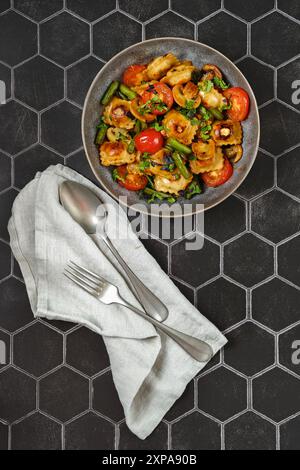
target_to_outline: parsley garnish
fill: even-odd
[[[210,92],[213,87],[213,82],[210,80],[204,80],[204,82],[200,82],[198,85],[199,89],[203,92],[206,93]]]
[[[193,180],[186,189],[184,194],[186,199],[191,199],[194,195],[199,194],[202,192],[201,188],[196,180]]]
[[[221,89],[224,90],[230,87],[229,86],[224,80],[223,80],[216,76],[213,79],[215,85]]]
[[[118,174],[118,170],[116,167],[112,172],[112,177],[114,181],[121,180],[119,181],[125,182],[125,179]]]

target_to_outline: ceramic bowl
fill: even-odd
[[[112,180],[111,169],[100,165],[98,149],[94,143],[96,128],[102,110],[99,101],[109,83],[114,80],[119,79],[126,67],[134,63],[147,63],[154,57],[171,52],[180,59],[191,60],[195,66],[201,67],[205,63],[217,64],[227,81],[233,86],[238,86],[243,88],[247,91],[250,98],[250,111],[247,119],[242,123],[243,131],[243,157],[234,167],[234,172],[231,178],[224,184],[216,188],[208,188],[204,187],[204,191],[189,201],[183,198],[177,199],[181,209],[184,206],[184,212],[178,212],[171,215],[189,215],[212,208],[223,201],[237,189],[246,177],[252,166],[257,154],[260,132],[260,127],[257,103],[253,92],[247,80],[238,68],[226,57],[216,50],[206,45],[195,41],[182,38],[165,38],[148,40],[131,46],[114,56],[97,74],[90,87],[85,100],[82,117],[82,135],[86,156],[95,175],[102,187],[113,197],[128,207],[139,205],[139,212],[149,213],[151,208],[151,214],[166,217],[170,217],[170,209],[167,203],[156,205],[148,204],[145,200],[141,199],[139,193],[126,190]]]

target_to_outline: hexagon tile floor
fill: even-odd
[[[7,103],[0,106],[0,277],[0,339],[6,343],[9,363],[0,368],[0,448],[23,449],[146,449],[300,449],[300,370],[298,349],[300,342],[300,239],[299,235],[300,121],[299,96],[292,104],[293,80],[300,80],[300,5],[298,0],[171,0],[88,0],[0,0],[0,79],[6,82]],[[109,363],[101,338],[81,327],[66,323],[33,320],[21,274],[11,257],[6,227],[12,203],[19,190],[39,171],[56,162],[64,163],[93,179],[85,159],[80,136],[80,116],[85,94],[94,75],[108,59],[122,48],[146,38],[169,35],[193,38],[215,47],[235,61],[252,85],[259,103],[262,128],[261,147],[255,165],[245,183],[226,202],[208,212],[205,218],[206,240],[203,250],[185,252],[183,241],[163,242],[155,237],[145,241],[146,246],[183,292],[211,320],[227,334],[229,345],[187,388],[182,397],[167,414],[164,420],[147,440],[140,441],[128,431],[112,381]]]

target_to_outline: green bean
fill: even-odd
[[[176,150],[181,153],[188,154],[192,153],[192,151],[190,148],[179,142],[175,139],[173,138],[169,138],[166,143],[167,147],[171,147],[172,149]]]
[[[129,154],[132,154],[134,152],[135,148],[135,144],[133,139],[131,139],[130,143],[128,145],[127,150]]]
[[[137,119],[134,127],[134,132],[135,134],[139,134],[140,133],[142,129],[142,125],[141,121]]]
[[[223,114],[222,113],[222,112],[217,109],[210,109],[211,114],[213,115],[215,119],[219,120],[223,120],[224,118]]]
[[[137,93],[122,83],[120,85],[120,92],[124,95],[130,100],[133,100],[137,95]]]
[[[94,143],[97,145],[101,145],[103,142],[105,138],[107,129],[108,129],[108,126],[104,125],[106,124],[101,124],[98,128],[98,130],[96,134]]]
[[[190,173],[183,162],[183,161],[179,153],[176,151],[177,152],[173,152],[172,157],[177,167],[181,174],[185,179],[189,179],[190,177]]]
[[[104,94],[101,99],[101,104],[106,105],[107,105],[112,98],[114,94],[115,94],[119,87],[119,81],[113,81],[106,90]]]
[[[169,194],[157,191],[154,189],[147,187],[146,187],[143,192],[151,197],[148,202],[153,202],[155,198],[160,199],[158,200],[167,199],[168,202],[172,203],[176,202],[176,198]]]
[[[118,95],[121,99],[126,100],[128,100],[127,96],[126,96],[122,93],[119,91],[118,90],[117,97]]]

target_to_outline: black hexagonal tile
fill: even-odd
[[[103,62],[99,60],[94,57],[89,57],[76,64],[67,70],[67,93],[69,98],[80,105],[84,104],[85,97],[88,90],[92,82],[92,81],[103,65]]]
[[[148,236],[147,238],[141,240],[146,249],[155,259],[163,270],[167,273],[168,271],[168,247],[165,245],[160,241],[155,239]]]
[[[42,124],[41,135],[42,141],[46,144],[63,154],[67,154],[72,152],[79,148],[82,144],[80,130],[80,125],[81,111],[75,106],[68,102],[64,101],[45,112],[42,116],[41,126]]]
[[[263,104],[274,97],[274,73],[272,69],[268,65],[264,65],[257,61],[251,57],[247,57],[238,63],[238,67],[246,77],[250,84],[255,94],[256,99],[259,105]],[[245,4],[240,2],[239,2],[240,5]],[[264,2],[259,2],[262,4]]]
[[[225,425],[225,446],[226,450],[276,450],[276,429],[274,425],[252,412],[247,412]]]
[[[39,56],[37,56],[15,69],[15,97],[38,110],[45,108],[64,97],[64,73],[62,69],[45,59]]]
[[[5,243],[1,241],[0,242],[0,279],[1,279],[9,275],[11,271],[11,251],[9,246]]]
[[[78,150],[80,151],[76,152],[67,158],[67,166],[73,169],[93,182],[99,186],[101,186],[99,182],[96,178],[87,160],[87,158],[84,150]]]
[[[15,258],[13,256],[13,275],[22,280],[23,280],[23,276],[19,265]]]
[[[201,3],[197,0],[189,0],[188,9],[185,0],[171,0],[171,6],[172,10],[181,14],[191,19],[191,20],[198,21],[202,19],[216,11],[221,8],[221,0],[201,0]]]
[[[297,19],[300,20],[300,6],[298,1],[296,0],[289,0],[288,2],[285,0],[278,0],[277,4],[279,9],[283,11]]]
[[[75,327],[77,325],[75,324],[70,322],[59,320],[51,320],[43,319],[44,322],[48,323],[62,332],[66,332]]]
[[[251,210],[252,214],[251,229],[255,232],[276,243],[296,233],[300,228],[300,204],[288,196],[277,190],[273,190],[252,202]]]
[[[193,304],[194,304],[194,289],[190,287],[175,279],[172,279],[173,282],[183,295]]]
[[[8,448],[8,426],[2,423],[0,423],[0,450],[7,450]]]
[[[195,217],[191,216],[177,217],[171,217],[167,219],[162,217],[150,216],[144,216],[142,227],[144,232],[152,235],[156,238],[160,238],[162,240],[166,243],[172,243],[173,241],[181,239],[185,235],[191,233],[194,229],[196,224]]]
[[[59,156],[55,153],[49,150],[43,146],[39,144],[22,153],[17,156],[14,161],[15,169],[15,186],[21,189],[30,181],[34,178],[35,174],[39,171],[44,171],[49,165],[63,164],[64,162],[63,158]]]
[[[168,433],[167,425],[162,421],[151,434],[146,439],[142,440],[140,439],[130,431],[126,425],[126,423],[122,423],[120,427],[120,431],[119,450],[160,450],[167,449]]]
[[[198,286],[207,281],[213,277],[218,275],[220,271],[220,251],[218,246],[208,240],[204,240],[204,244],[202,248],[198,249],[187,249],[189,243],[191,248],[192,248],[194,241],[194,247],[197,248],[197,244],[202,242],[202,236],[197,234],[192,240],[184,239],[171,246],[171,271],[173,275],[193,286]],[[202,269],[204,265],[206,269]]]
[[[252,295],[252,317],[259,322],[276,331],[283,329],[299,320],[300,291],[277,278],[275,278],[270,281],[253,290]]]
[[[279,338],[279,362],[290,370],[299,375],[300,375],[300,325],[293,327],[280,335]]]
[[[68,450],[108,450],[114,448],[114,435],[115,433],[113,425],[104,419],[95,414],[96,413],[89,412],[66,425],[65,430],[65,448]]]
[[[260,110],[261,126],[262,133],[261,136],[261,147],[274,155],[279,155],[284,151],[295,145],[299,142],[299,138],[298,129],[300,125],[300,115],[279,102],[272,102]]]
[[[116,0],[105,0],[105,2],[97,0],[89,0],[88,6],[86,0],[67,0],[67,8],[83,18],[84,18],[90,21],[94,21],[104,15],[115,9],[116,5]]]
[[[300,430],[300,416],[298,416],[288,421],[280,426],[280,450],[300,450],[300,442],[299,438]]]
[[[231,196],[224,201],[222,205],[221,204],[215,207],[210,211],[205,214],[204,227],[205,234],[215,239],[220,242],[224,242],[239,233],[243,232],[246,228],[246,210],[245,203],[239,199],[233,196]],[[220,224],[220,219],[223,222]]]
[[[13,11],[9,11],[0,17],[0,60],[12,66],[13,66],[34,55],[37,51],[37,25]]]
[[[251,50],[253,55],[266,62],[272,65],[277,66],[295,56],[298,54],[300,45],[300,26],[278,12],[274,12],[255,23],[251,27],[252,33],[251,38],[252,48]],[[294,41],[290,41],[292,37]]]
[[[6,333],[1,330],[0,331],[0,370],[8,364],[10,363],[10,336]]]
[[[215,48],[233,60],[236,60],[246,54],[247,48],[247,29],[245,24],[224,12],[222,12],[204,22],[199,24],[198,29],[198,40]]]
[[[246,315],[246,291],[223,278],[220,278],[204,286],[197,291],[197,308],[214,324],[223,331],[244,319]]]
[[[2,0],[1,3],[0,7],[0,11],[1,13],[5,11],[10,8],[11,4],[10,0]]]
[[[300,72],[300,60],[299,58],[278,69],[277,76],[277,92],[278,98],[282,100],[296,109],[300,109],[298,85],[295,89],[294,83],[299,76]]]
[[[272,187],[274,183],[274,161],[272,157],[266,155],[259,151],[253,166],[250,171],[246,178],[242,184],[235,192],[245,198],[250,199],[255,196]]]
[[[264,0],[263,2],[260,0],[251,0],[251,3],[242,2],[238,0],[225,0],[224,5],[226,9],[246,20],[251,21],[269,11],[274,8],[274,0]]]
[[[12,332],[27,324],[33,320],[33,316],[26,291],[25,285],[21,282],[14,278],[9,278],[0,284],[0,327]]]
[[[14,0],[14,7],[19,11],[25,14],[36,21],[40,21],[44,19],[58,11],[63,8],[63,0],[51,0],[51,2],[46,2],[43,0],[36,0],[32,1],[28,0]]]
[[[117,12],[100,21],[93,26],[93,49],[95,54],[104,60],[108,60],[119,51],[137,42],[141,41],[142,37],[142,28],[140,24],[124,15],[118,12]],[[120,41],[120,31],[126,31],[126,35],[122,35],[122,41]],[[112,23],[115,27],[111,27]]]
[[[10,100],[8,103],[0,106],[0,147],[8,153],[13,154],[17,153],[29,146],[33,144],[37,141],[37,117],[36,113],[30,110],[19,103]]]
[[[7,156],[1,152],[0,153],[0,191],[2,191],[7,188],[11,185],[11,161],[10,157]]]
[[[111,372],[107,372],[93,380],[93,409],[110,418],[116,421],[120,421],[124,416],[123,409],[113,382]]]
[[[198,412],[194,412],[172,425],[172,449],[177,450],[220,450],[221,446],[221,438],[220,425],[208,418],[202,415]]]
[[[133,16],[137,19],[141,21],[146,21],[162,12],[168,8],[168,0],[162,0],[159,2],[150,2],[146,0],[139,0],[138,2],[135,0],[119,0],[119,5],[120,9],[129,14]]]
[[[97,334],[86,328],[82,327],[70,333],[67,337],[67,348],[66,359],[67,363],[82,372],[91,376],[110,366],[108,355],[102,338]]]
[[[247,233],[224,247],[224,273],[231,277],[245,286],[249,287],[261,281],[267,277],[273,274],[274,269],[273,262],[273,248],[269,245],[251,234]]]
[[[296,284],[300,287],[300,267],[299,263],[300,249],[300,238],[299,236],[278,247],[278,273],[285,278]]]
[[[35,409],[36,405],[36,384],[35,380],[21,372],[11,367],[6,369],[0,373],[0,403],[5,404],[5,406],[1,406],[0,413],[0,417],[8,422],[12,422],[24,416],[31,411]]]
[[[166,36],[173,37],[182,37],[192,39],[194,38],[194,25],[183,18],[179,16],[172,12],[169,12],[165,14],[152,21],[145,26],[146,37],[147,39]]]
[[[297,148],[280,157],[277,161],[277,176],[278,186],[289,193],[299,198],[300,198],[300,188],[298,183],[300,176],[299,156],[300,150]]]
[[[206,375],[198,379],[198,408],[218,419],[223,421],[244,410],[247,406],[247,384],[246,380],[223,367],[219,367]]]
[[[267,416],[277,422],[278,422],[299,411],[300,405],[300,381],[291,375],[278,368],[274,368],[253,381],[253,405],[254,409]]]
[[[232,367],[248,376],[252,376],[260,371],[273,364],[275,348],[273,335],[254,324],[250,322],[246,322],[233,330],[227,334],[228,344],[224,350],[224,359],[227,364]]]
[[[4,82],[5,86],[5,98],[6,100],[10,98],[11,96],[11,72],[9,68],[3,64],[0,64],[0,80]],[[0,102],[2,105],[1,101]]]
[[[171,421],[178,418],[179,417],[190,410],[193,409],[194,405],[194,381],[191,381],[187,386],[183,393],[170,409],[163,418],[167,420]]]
[[[38,322],[23,330],[14,336],[14,364],[35,376],[38,377],[54,368],[62,363],[63,359],[63,339],[62,335],[43,324]]]
[[[43,378],[40,382],[40,402],[39,406],[41,410],[62,421],[66,421],[87,409],[89,404],[89,385],[88,380],[77,373],[65,367],[63,367]]]
[[[39,413],[34,413],[23,420],[13,425],[12,424],[11,439],[11,448],[14,450],[61,450],[62,446],[61,431],[61,425],[60,425],[51,419]]]
[[[9,241],[9,236],[8,232],[7,227],[8,222],[11,215],[11,210],[14,200],[18,193],[15,189],[11,189],[7,191],[0,195],[0,203],[1,207],[0,216],[0,237],[6,240],[7,241]]]
[[[61,65],[66,66],[89,54],[90,49],[89,32],[89,26],[81,20],[66,12],[60,14],[42,24],[40,28],[40,41],[41,53]]]

